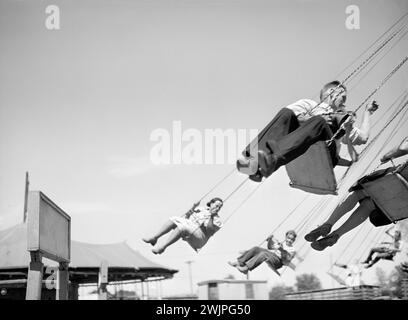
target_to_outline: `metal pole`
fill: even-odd
[[[28,201],[29,183],[29,174],[30,173],[26,172],[25,183],[25,187],[24,204],[23,221],[24,222],[26,222],[27,216],[27,205]]]
[[[191,294],[195,293],[193,291],[193,285],[192,274],[192,270],[191,265],[194,261],[189,260],[189,261],[184,262],[188,265],[189,271],[190,287],[190,292]]]

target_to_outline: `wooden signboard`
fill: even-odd
[[[69,278],[68,265],[70,261],[71,233],[71,221],[70,216],[66,213],[40,191],[29,191],[26,204],[27,210],[27,248],[30,253],[31,261],[29,266],[27,283],[26,300],[37,300],[41,299],[41,295],[43,276],[43,270],[44,266],[42,262],[43,257],[59,262],[59,267],[57,275],[56,290],[56,300],[64,300],[68,299],[68,288]]]
[[[60,262],[70,262],[71,228],[71,218],[61,209],[40,191],[30,191],[28,197],[28,217],[27,222],[28,238],[28,251],[33,252],[39,252],[44,257]]]

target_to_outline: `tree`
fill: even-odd
[[[316,275],[312,273],[313,274],[302,274],[297,276],[296,279],[295,288],[296,286],[296,291],[305,291],[318,290],[322,288],[322,286],[320,280]]]
[[[292,287],[283,285],[278,285],[272,287],[269,293],[269,299],[272,300],[284,300],[286,299],[285,295],[288,293],[292,293],[294,290]]]
[[[391,296],[392,294],[391,285],[389,277],[385,271],[381,268],[377,267],[375,270],[377,281],[376,285],[377,284],[380,288],[380,291],[382,296]]]
[[[384,270],[380,268],[376,268],[377,285],[380,285],[381,295],[385,295],[393,297],[403,298],[402,281],[404,278],[408,278],[408,274],[403,272],[401,268],[395,267],[388,275]]]

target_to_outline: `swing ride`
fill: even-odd
[[[310,194],[327,195],[338,195],[338,191],[348,173],[350,168],[346,172],[341,178],[337,179],[334,170],[333,155],[329,147],[344,135],[344,123],[350,115],[355,115],[391,78],[408,61],[408,57],[404,57],[366,98],[354,110],[337,114],[337,129],[329,141],[319,141],[310,146],[305,153],[285,165],[286,172],[290,180],[289,186],[304,191],[308,194],[278,225],[271,234],[276,232],[285,221],[300,207]],[[364,191],[386,215],[393,222],[408,218],[408,161],[403,165],[398,167],[390,173],[377,180],[364,183]],[[394,40],[399,35],[400,37],[391,49],[408,33],[406,24],[390,35],[336,87],[332,88],[328,96],[338,88],[344,85],[359,75],[378,57],[380,52]],[[322,213],[329,202],[328,198],[323,199],[303,217],[298,226],[294,229],[299,235],[305,229],[310,221],[315,220],[317,214]],[[367,151],[384,131],[407,106],[408,102],[400,103],[400,109],[394,113],[386,124],[361,152],[359,162],[368,155]],[[348,69],[370,49],[375,45],[401,21],[408,15],[408,12],[396,22],[367,49],[350,64],[342,72]],[[251,193],[238,205],[224,221],[224,225],[260,187],[265,182],[264,178]],[[199,203],[236,172],[235,167],[198,201]],[[233,191],[223,198],[224,205],[230,197],[247,182],[253,179],[246,177]],[[254,167],[238,171],[251,176],[256,171]],[[280,277],[286,269],[282,272],[271,268]],[[386,56],[384,55],[375,63],[373,67]],[[192,248],[198,253],[203,249]],[[378,155],[371,160],[371,164]],[[368,165],[364,171],[368,171]],[[263,240],[260,245],[267,241]],[[404,102],[407,96],[403,97]],[[367,75],[371,68],[363,77]]]

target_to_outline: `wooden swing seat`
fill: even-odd
[[[266,261],[267,264],[270,269],[271,269],[280,277],[281,275],[279,271],[273,267],[273,265],[268,261]]]
[[[325,142],[324,141],[320,141],[310,146],[306,153],[292,161],[285,166],[288,175],[291,181],[289,184],[292,187],[311,193],[323,195],[328,194],[337,195],[337,183],[329,150]]]
[[[374,202],[392,222],[408,218],[408,162],[407,162],[392,172],[384,176],[373,181],[366,182],[362,184],[364,193],[370,197]]]

